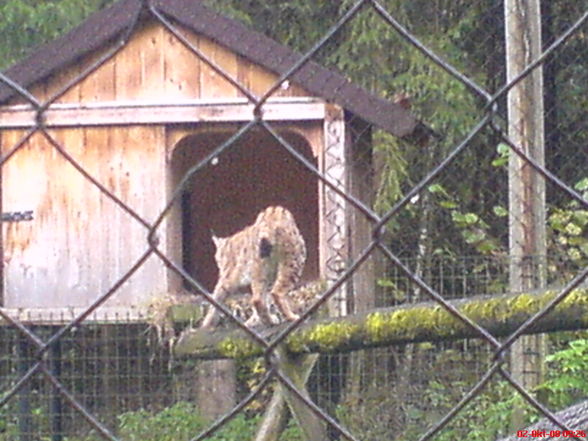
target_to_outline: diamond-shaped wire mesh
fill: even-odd
[[[588,420],[585,402],[563,409],[587,397],[585,327],[588,263],[587,47],[588,3],[566,0],[543,2],[539,16],[543,43],[532,50],[534,34],[523,34],[531,55],[513,72],[519,2],[483,0],[473,2],[344,0],[329,2],[204,2],[231,19],[190,1],[123,0],[88,18],[85,24],[0,74],[0,113],[3,279],[0,338],[0,440],[351,439],[501,439],[518,430],[517,436],[586,438]],[[215,264],[212,234],[228,237],[254,221],[259,210],[278,204],[291,210],[306,242],[307,259],[298,296],[304,298],[300,319],[272,328],[246,326],[251,310],[248,300],[225,303],[213,297],[220,270]],[[249,336],[243,352],[222,341],[201,358],[222,358],[251,350],[259,357],[201,361],[199,355],[173,357],[180,325],[170,321],[167,310],[177,302],[219,309],[221,326],[208,334]],[[23,54],[14,33],[24,32],[28,4],[14,0],[0,7],[13,24],[5,53],[12,63]],[[575,308],[585,315],[563,324],[564,310]],[[297,337],[316,335],[316,346],[295,345]],[[489,317],[474,308],[502,303]],[[329,323],[305,333],[317,315]],[[539,90],[530,103],[516,94]],[[250,32],[240,20],[261,32]]]

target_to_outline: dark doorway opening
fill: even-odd
[[[261,130],[251,130],[214,161],[197,172],[181,196],[181,256],[184,269],[207,289],[212,291],[219,273],[214,260],[214,246],[211,238],[212,232],[221,237],[232,235],[246,226],[252,224],[260,211],[271,205],[282,205],[289,209],[293,214],[306,242],[308,255],[303,280],[311,280],[319,277],[319,222],[318,179],[266,132]],[[197,164],[232,135],[234,131],[228,130],[202,131],[185,137],[177,144],[172,157],[173,183],[175,186],[190,168]],[[313,156],[312,148],[303,136],[287,130],[280,135],[310,162],[317,166],[317,158]]]

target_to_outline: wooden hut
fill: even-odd
[[[193,0],[163,0],[153,3],[167,24],[136,0],[123,0],[87,19],[81,26],[41,48],[5,72],[6,76],[30,92],[38,102],[34,103],[0,80],[0,141],[4,163],[1,168],[3,281],[2,306],[17,318],[43,322],[71,318],[108,291],[148,252],[148,227],[159,216],[184,173],[256,116],[247,95],[262,96],[300,59],[300,55],[237,22],[213,12]],[[292,210],[308,244],[309,256],[305,277],[333,277],[359,243],[367,240],[365,219],[349,210],[349,204],[298,162],[267,131],[257,128],[248,132],[210,165],[198,172],[158,229],[158,248],[212,290],[216,277],[210,229],[221,235],[230,234],[252,222],[257,212],[269,204],[283,204]],[[369,203],[371,186],[364,171],[369,170],[369,142],[356,142],[351,124],[365,133],[374,125],[400,137],[414,136],[421,126],[403,106],[384,100],[347,81],[343,76],[310,61],[277,88],[262,107],[263,120],[270,122],[280,136],[340,188]],[[153,296],[179,289],[180,279],[153,252],[90,319],[101,320],[123,315],[137,318]],[[354,161],[358,149],[365,149],[367,161]]]

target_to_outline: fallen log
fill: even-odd
[[[284,345],[285,349],[292,354],[346,352],[374,347],[379,347],[412,342],[443,341],[481,337],[477,331],[456,317],[435,301],[395,307],[375,309],[365,313],[334,318],[313,319],[304,323],[287,338]],[[554,288],[540,292],[491,296],[482,296],[449,301],[456,309],[496,337],[508,336],[555,298],[559,291]],[[174,346],[174,353],[178,356],[187,356],[206,359],[255,357],[263,354],[263,347],[257,343],[242,329],[218,329],[213,332],[196,329],[185,330]],[[525,333],[530,334],[566,330],[588,329],[588,288],[579,288],[574,290],[551,311],[527,329]],[[271,340],[288,325],[281,325],[264,331],[264,337]]]

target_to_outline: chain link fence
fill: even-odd
[[[63,74],[62,87],[50,94],[5,71],[0,78],[5,91],[1,104],[26,104],[35,121],[18,131],[0,118],[2,191],[19,181],[14,167],[27,167],[20,157],[36,142],[69,167],[88,191],[97,191],[102,204],[111,204],[129,226],[118,234],[142,238],[142,249],[128,253],[96,244],[96,250],[120,272],[97,284],[102,290],[85,306],[66,316],[36,318],[35,312],[1,308],[0,348],[0,440],[252,439],[278,384],[303,403],[324,429],[325,439],[501,439],[545,417],[527,436],[586,438],[588,416],[555,412],[586,397],[587,385],[573,376],[560,379],[572,352],[586,356],[585,332],[559,332],[534,338],[522,335],[577,291],[585,305],[588,266],[588,211],[587,50],[588,2],[544,1],[539,16],[543,42],[525,25],[508,22],[525,8],[517,2],[412,2],[361,0],[293,5],[248,5],[227,1],[210,5],[301,51],[302,55],[275,64],[287,67],[261,92],[238,72],[231,72],[187,36],[184,26],[168,14],[163,1],[122,2],[129,16],[109,18],[121,30],[106,49],[97,47],[79,70]],[[253,107],[253,119],[196,138],[206,148],[196,155],[184,152],[165,201],[156,211],[130,204],[119,185],[100,180],[104,169],[82,157],[77,140],[52,128],[49,114],[74,88],[113,61],[149,23],[163,27],[170,41],[210,68]],[[287,173],[287,168],[269,170],[253,158],[240,169],[251,143],[276,154],[325,199],[331,210],[320,214],[332,235],[324,239],[329,255],[323,264],[314,250],[309,279],[324,276],[327,285],[303,316],[269,339],[262,330],[249,328],[211,297],[215,277],[195,265],[189,251],[200,246],[198,236],[184,236],[183,252],[172,254],[160,240],[168,221],[194,202],[195,182],[217,165],[237,160],[236,173],[263,183],[264,174]],[[194,298],[224,310],[225,321],[243,329],[263,351],[263,358],[239,361],[232,375],[232,408],[212,424],[201,416],[203,376],[199,359],[173,357],[173,349],[162,345],[149,317],[130,313],[96,319],[95,315],[143,271],[164,274],[155,268],[166,268]],[[285,371],[278,348],[316,311],[345,316],[376,308],[418,304],[432,300],[478,334],[476,339],[411,343],[339,354],[321,354],[308,378],[307,393]],[[318,159],[301,140],[268,116],[272,100],[302,77],[312,79],[316,63],[339,70],[358,85],[416,114],[426,135],[401,139],[368,123],[355,112],[344,112],[345,129],[335,118],[326,123],[323,156]],[[543,290],[548,286],[558,288],[551,300],[512,334],[500,340],[449,302],[453,299]],[[37,214],[2,213],[4,262],[12,228]],[[228,207],[244,213],[263,189],[231,175],[250,195],[244,204],[229,200]],[[209,211],[182,220],[185,231],[221,226],[208,223]],[[539,358],[516,373],[510,353],[523,341],[522,357]],[[291,419],[279,439],[304,439],[305,432]],[[529,58],[514,67],[519,29]],[[133,137],[132,128],[124,128],[109,141],[119,147]],[[292,186],[280,196],[307,191]],[[322,233],[301,227],[307,238]],[[344,143],[351,146],[343,157],[339,151]],[[137,170],[127,170],[129,182]]]

